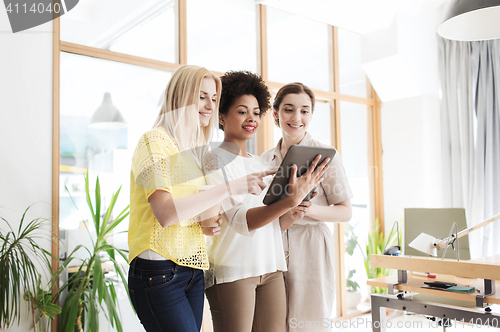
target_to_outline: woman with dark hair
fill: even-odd
[[[282,229],[288,228],[295,218],[300,218],[305,208],[298,206],[309,191],[321,182],[321,176],[326,169],[326,163],[321,164],[316,171],[313,171],[319,159],[318,157],[306,174],[297,179],[295,169],[289,184],[289,196],[267,207],[262,204],[263,194],[259,196],[241,195],[224,200],[222,204],[226,221],[222,226],[220,235],[209,239],[208,250],[210,268],[206,276],[206,293],[210,306],[215,332],[229,331],[248,332],[264,331],[275,332],[284,330],[286,315],[286,302],[283,276],[286,266],[281,235]],[[261,157],[247,153],[246,142],[253,138],[263,115],[270,107],[269,101],[270,95],[266,86],[260,76],[245,71],[227,72],[221,77],[222,87],[219,115],[220,128],[224,131],[224,142],[204,161],[207,183],[218,184],[255,172],[265,171],[268,167]],[[291,210],[293,216],[280,223],[279,217]]]
[[[325,173],[324,180],[317,189],[318,196],[311,200],[312,204],[305,210],[304,217],[295,221],[291,227],[284,232],[283,239],[285,250],[288,254],[287,265],[288,270],[285,274],[285,279],[287,295],[287,331],[296,331],[297,323],[301,321],[320,322],[331,317],[335,294],[335,284],[334,280],[335,262],[333,250],[333,237],[325,222],[346,222],[350,220],[352,212],[350,200],[352,193],[347,180],[340,155],[337,153],[330,164],[330,168]],[[273,115],[276,125],[281,128],[283,136],[275,147],[265,152],[262,156],[271,166],[279,166],[290,146],[294,144],[312,146],[328,146],[313,139],[307,129],[313,115],[315,103],[314,93],[306,86],[300,83],[291,83],[284,86],[278,91],[273,104]],[[319,327],[310,331],[327,331],[323,328]],[[287,219],[287,214],[280,219]]]

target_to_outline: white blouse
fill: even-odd
[[[248,209],[262,206],[266,190],[259,195],[234,195],[224,200],[221,205],[224,212],[225,221],[221,226],[221,235],[207,237],[207,243],[210,268],[205,275],[206,289],[216,283],[224,283],[246,278],[258,276],[278,271],[286,271],[286,265],[283,248],[279,219],[274,220],[265,226],[253,231],[249,232],[246,216]],[[236,179],[255,172],[263,171],[268,168],[264,160],[259,156],[251,155],[247,158],[234,154],[220,148],[212,150],[209,157],[205,158],[203,165],[207,184],[215,185]],[[270,178],[266,183],[270,183]]]

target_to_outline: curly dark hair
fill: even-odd
[[[222,87],[219,109],[219,114],[228,114],[230,107],[234,104],[235,99],[243,95],[253,95],[257,100],[260,110],[260,118],[271,108],[270,101],[270,93],[261,76],[248,71],[228,71],[221,77]],[[219,128],[223,130],[223,126],[219,123]]]

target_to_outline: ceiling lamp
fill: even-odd
[[[106,129],[117,128],[122,128],[128,126],[122,115],[119,111],[113,104],[111,100],[111,96],[109,92],[105,92],[102,103],[93,114],[89,127],[94,128]]]
[[[444,38],[461,41],[473,41],[486,40],[500,38],[500,0],[454,0],[449,7],[444,21],[438,28],[437,33]]]

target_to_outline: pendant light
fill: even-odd
[[[447,11],[444,22],[438,28],[437,33],[444,38],[461,41],[473,41],[486,40],[500,38],[500,0],[453,0]]]
[[[105,92],[102,103],[96,110],[93,115],[90,122],[89,127],[94,128],[106,129],[117,128],[122,128],[127,126],[126,122],[119,110],[116,108],[112,102],[110,92]]]

